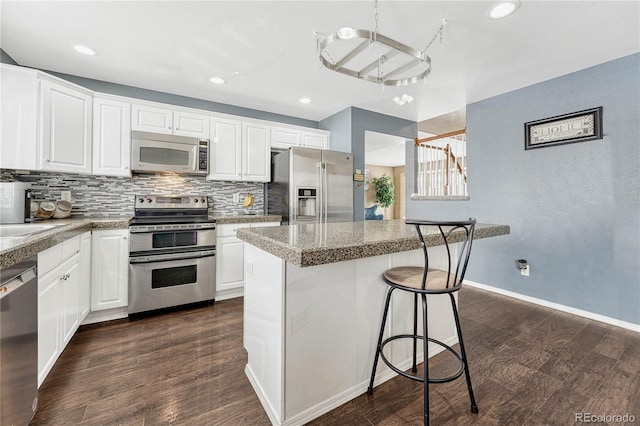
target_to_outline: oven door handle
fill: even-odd
[[[186,252],[175,253],[165,254],[151,255],[135,256],[130,256],[129,261],[130,264],[143,263],[158,262],[165,261],[182,260],[202,258],[208,257],[215,256],[216,252],[215,250],[202,250],[204,251]]]

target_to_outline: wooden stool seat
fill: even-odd
[[[408,266],[402,266],[390,269],[384,272],[383,277],[388,281],[398,286],[421,290],[424,272],[424,267]],[[428,271],[425,288],[429,290],[447,289],[447,283],[451,282],[455,279],[455,275],[449,274],[445,271],[434,269],[428,269]]]

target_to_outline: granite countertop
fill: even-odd
[[[215,220],[217,224],[225,224],[248,223],[273,222],[281,222],[283,218],[279,215],[266,215],[262,214],[248,215],[212,215],[208,218]]]
[[[244,228],[238,230],[237,237],[242,240],[300,267],[312,266],[411,250],[420,248],[419,240],[413,225],[406,225],[404,220],[388,220],[384,221],[369,221],[281,226],[280,227]],[[474,239],[486,238],[509,234],[511,229],[507,225],[479,224],[475,228]],[[424,235],[427,246],[442,245],[442,238],[435,227],[431,232]]]
[[[49,225],[55,225],[55,227],[44,231],[21,237],[0,238],[0,268],[5,268],[35,255],[68,239],[93,229],[127,229],[130,217],[116,217],[114,218],[87,218],[55,219],[34,223],[34,225],[44,224]]]
[[[35,222],[34,224],[56,225],[55,227],[47,230],[22,237],[0,238],[0,268],[5,268],[33,256],[70,238],[93,229],[126,229],[129,225],[130,215],[121,217],[99,218],[86,217],[82,218],[57,219]],[[281,215],[257,215],[219,215],[209,216],[219,224],[270,222],[281,222]]]

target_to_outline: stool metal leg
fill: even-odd
[[[423,389],[424,394],[423,398],[424,402],[424,425],[429,426],[429,373],[428,350],[428,319],[427,312],[428,314],[427,305],[426,294],[422,293],[421,296],[422,300],[423,316],[423,374],[424,378]]]
[[[378,362],[380,353],[387,317],[389,307],[392,293],[395,288],[391,286],[388,291],[385,303],[379,336],[377,344],[375,357],[371,375],[370,383],[366,394],[373,395],[373,390],[374,380]]]
[[[413,339],[413,357],[412,372],[417,372],[417,329],[418,319],[417,321],[418,313],[418,294],[414,292],[414,310]]]
[[[451,300],[452,306],[458,338],[460,347],[460,354],[462,358],[464,369],[471,405],[471,410],[474,414],[480,412],[476,403],[472,387],[467,359],[463,341],[459,318],[457,308],[453,294],[449,294]]]

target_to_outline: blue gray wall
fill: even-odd
[[[469,105],[467,110],[468,166],[470,202],[411,202],[408,211],[426,216],[448,214],[452,217],[474,216],[480,221],[511,225],[511,235],[476,242],[467,276],[470,280],[640,325],[640,53],[626,57]],[[604,139],[525,151],[523,123],[581,110],[603,106]],[[515,265],[516,258],[526,258],[531,266],[531,277],[522,277]],[[407,170],[407,179],[414,175]]]
[[[4,63],[14,65],[18,65],[16,61],[9,55],[4,51],[5,50],[0,49],[0,63]]]
[[[413,139],[417,136],[417,123],[415,122],[366,110],[354,107],[350,107],[338,113],[319,122],[319,128],[331,131],[331,147],[335,149],[352,152],[354,161],[354,169],[360,169],[364,174],[365,162],[365,130]],[[354,181],[354,221],[364,221],[364,185]],[[338,145],[333,145],[336,139]],[[350,140],[350,149],[347,148]]]

